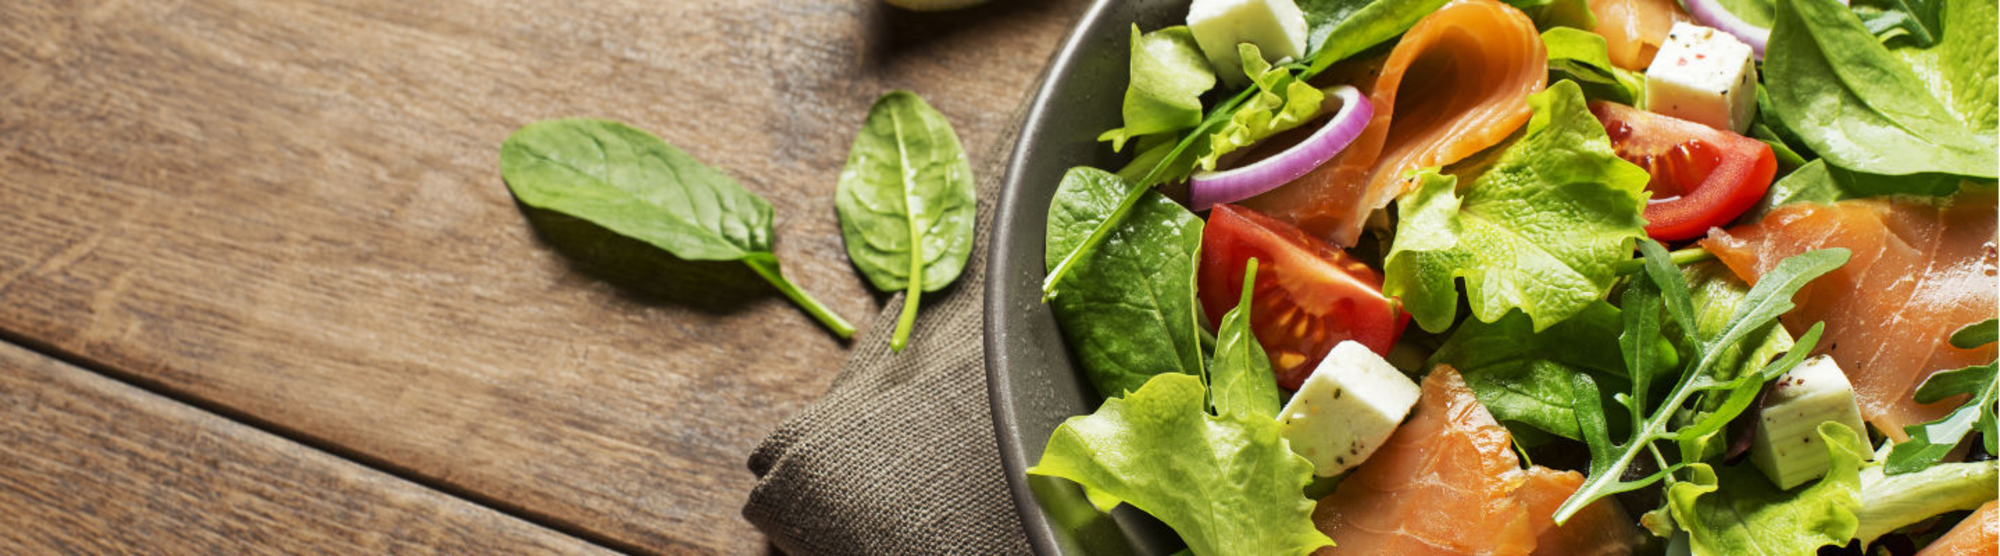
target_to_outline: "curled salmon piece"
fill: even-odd
[[[1736,275],[1751,284],[1785,258],[1814,249],[1841,247],[1853,252],[1848,264],[1810,283],[1795,296],[1797,307],[1780,320],[1796,336],[1822,320],[1826,330],[1814,354],[1829,354],[1850,378],[1864,419],[1897,442],[1908,439],[1903,426],[1936,420],[1963,401],[1951,398],[1935,404],[1918,404],[1913,398],[1915,388],[1934,372],[1994,361],[1996,350],[1992,344],[1964,351],[1948,344],[1949,336],[1962,327],[2000,315],[2000,278],[1996,278],[1996,196],[1990,192],[1962,194],[1949,200],[1885,199],[1850,200],[1832,204],[1796,204],[1778,208],[1756,223],[1712,232],[1701,243]]]
[[[1995,501],[1989,501],[1938,539],[1917,553],[1916,556],[1979,556],[2000,554],[2000,508]]]
[[[1242,203],[1246,206],[1292,224],[1342,247],[1354,245],[1368,217],[1414,185],[1404,178],[1408,171],[1449,164],[1503,142],[1532,115],[1526,97],[1545,88],[1547,76],[1545,47],[1531,20],[1519,10],[1494,0],[1458,0],[1427,16],[1409,30],[1385,59],[1345,62],[1318,81],[1353,84],[1366,92],[1376,112],[1361,135],[1333,159],[1299,179]]]
[[[1589,0],[1590,8],[1598,20],[1594,32],[1606,39],[1609,59],[1614,66],[1633,71],[1645,71],[1660,48],[1666,41],[1673,25],[1678,22],[1694,22],[1691,16],[1674,0]]]
[[[1455,370],[1441,365],[1424,380],[1419,401],[1411,416],[1375,454],[1317,504],[1313,517],[1317,526],[1336,542],[1336,547],[1321,549],[1319,554],[1483,554],[1506,555],[1555,554],[1626,554],[1635,547],[1641,535],[1620,508],[1607,499],[1592,504],[1565,526],[1556,527],[1550,516],[1584,482],[1580,473],[1537,467],[1523,470],[1511,447],[1510,435],[1479,402]]]

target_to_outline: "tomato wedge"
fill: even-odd
[[[1198,271],[1198,296],[1212,326],[1238,303],[1243,286],[1244,266],[1252,256],[1260,261],[1252,296],[1251,329],[1271,359],[1279,386],[1295,391],[1337,343],[1352,339],[1385,356],[1409,320],[1396,301],[1381,294],[1382,275],[1333,246],[1281,221],[1235,205],[1216,204],[1202,236],[1202,258]]]
[[[1726,226],[1762,199],[1776,175],[1776,158],[1771,148],[1762,142],[1727,131],[1610,102],[1595,101],[1589,107],[1605,128],[1615,151],[1622,158],[1644,168],[1652,177],[1647,189],[1653,194],[1644,212],[1649,237],[1662,241],[1678,241],[1700,237],[1712,227]]]

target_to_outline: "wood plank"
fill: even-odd
[[[0,554],[297,554],[301,553],[368,554],[415,552],[494,554],[609,553],[599,547],[449,496],[11,345],[0,346],[0,459]]]
[[[542,118],[589,115],[629,121],[728,171],[776,205],[779,255],[794,279],[852,320],[864,321],[879,305],[843,255],[831,196],[849,142],[873,98],[890,87],[915,89],[954,121],[978,166],[1082,5],[1080,0],[1001,2],[966,12],[912,15],[869,0],[650,0],[405,2],[400,0],[250,1],[14,0],[0,3],[0,230],[0,330],[144,383],[406,472],[421,481],[514,508],[616,548],[675,553],[755,553],[765,544],[738,513],[751,481],[743,459],[765,432],[823,390],[846,348],[738,264],[689,264],[564,218],[522,214],[496,174],[497,146],[517,126]]]

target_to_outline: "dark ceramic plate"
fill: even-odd
[[[1027,116],[1006,171],[993,240],[986,294],[985,347],[991,401],[1004,468],[1032,545],[1040,554],[1164,554],[1178,548],[1178,541],[1162,524],[1126,507],[1105,515],[1087,504],[1075,484],[1025,475],[1024,470],[1038,460],[1052,431],[1067,417],[1093,412],[1100,400],[1080,374],[1049,308],[1040,301],[1047,208],[1065,170],[1080,165],[1117,169],[1125,159],[1094,139],[1101,132],[1121,125],[1120,107],[1127,80],[1128,46],[1131,25],[1154,29],[1184,22],[1188,0],[1099,0],[1089,10],[1054,58]]]

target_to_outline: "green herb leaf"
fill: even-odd
[[[2000,119],[2000,47],[2000,40],[1994,30],[2000,23],[2000,7],[1993,2],[1974,0],[1911,0],[1919,4],[1931,4],[1929,10],[1943,9],[1940,19],[1944,24],[1937,44],[1929,48],[1897,48],[1891,52],[1909,65],[1928,91],[1954,115],[1984,137],[1990,150]]]
[[[1429,365],[1446,364],[1458,370],[1483,405],[1500,421],[1527,426],[1573,440],[1583,440],[1572,407],[1575,396],[1570,374],[1587,373],[1600,381],[1615,381],[1622,386],[1631,374],[1619,348],[1623,319],[1618,308],[1600,300],[1574,316],[1537,333],[1526,315],[1516,310],[1490,324],[1471,319],[1461,324],[1431,357]],[[1657,339],[1656,360],[1641,363],[1642,371],[1656,373],[1677,363],[1671,345]]]
[[[1764,65],[1769,94],[1779,119],[1830,164],[1857,172],[1887,175],[1903,175],[1932,172],[1991,179],[2000,174],[2000,156],[1995,153],[1993,134],[1975,131],[1932,96],[1909,66],[1890,53],[1847,8],[1832,0],[1778,0],[1775,21]]]
[[[1197,159],[1197,164],[1208,170],[1215,169],[1220,156],[1284,131],[1295,128],[1309,121],[1319,113],[1325,94],[1284,67],[1275,67],[1265,62],[1258,48],[1253,43],[1241,43],[1239,48],[1245,71],[1252,81],[1254,94],[1235,110],[1227,122],[1209,137],[1208,150]]]
[[[1869,449],[1855,432],[1836,422],[1823,423],[1817,431],[1832,455],[1827,475],[1810,486],[1792,492],[1778,489],[1753,467],[1745,465],[1716,469],[1701,463],[1689,465],[1693,480],[1673,483],[1667,490],[1668,503],[1676,522],[1689,531],[1692,549],[1695,555],[1754,555],[1787,556],[1815,553],[1819,547],[1845,545],[1858,529],[1857,511],[1862,507],[1860,469]]]
[[[1107,240],[1120,248],[1091,251],[1063,280],[1063,293],[1049,302],[1088,378],[1105,397],[1116,397],[1145,383],[1153,374],[1177,372],[1200,376],[1203,368],[1200,341],[1203,329],[1195,298],[1195,268],[1198,263],[1203,222],[1177,203],[1155,192],[1149,192],[1110,233]],[[1045,262],[1052,267],[1113,213],[1131,184],[1111,173],[1079,166],[1066,173],[1051,203],[1046,237]]]
[[[1204,410],[1204,393],[1199,377],[1164,373],[1125,397],[1109,400],[1092,415],[1073,417],[1056,428],[1039,462],[1027,473],[1062,478],[1081,484],[1096,502],[1123,501],[1153,516],[1174,529],[1196,555],[1239,554],[1304,555],[1333,542],[1315,528],[1311,516],[1315,503],[1301,494],[1312,481],[1312,465],[1291,451],[1275,419],[1229,411],[1213,417]]]
[[[1097,140],[1112,142],[1114,151],[1122,151],[1127,140],[1136,137],[1188,129],[1200,124],[1202,111],[1200,96],[1215,86],[1216,77],[1187,26],[1176,26],[1142,34],[1135,23],[1131,29],[1130,79],[1123,103],[1124,127],[1105,132]]]
[[[1531,18],[1539,30],[1553,30],[1559,28],[1570,28],[1578,30],[1588,31],[1596,27],[1597,21],[1588,0],[1505,0],[1508,4],[1520,10]]]
[[[1578,85],[1565,81],[1528,98],[1534,112],[1521,139],[1507,149],[1461,199],[1456,189],[1456,178],[1429,171],[1419,175],[1419,185],[1399,200],[1401,219],[1385,267],[1385,293],[1400,298],[1422,329],[1441,332],[1455,320],[1458,299],[1455,281],[1463,279],[1474,317],[1491,323],[1513,308],[1527,313],[1538,331],[1566,319],[1606,296],[1616,276],[1615,267],[1629,258],[1635,238],[1643,237],[1646,172],[1615,155],[1602,126],[1587,109]]]
[[[1972,510],[1995,498],[2000,489],[2000,459],[1976,462],[1942,463],[1910,473],[1890,475],[1880,466],[1871,466],[1861,470],[1862,506],[1858,514],[1859,528],[1855,536],[1864,546],[1893,531],[1946,512]]]
[[[1974,430],[1983,434],[1986,450],[1994,453],[1996,440],[2000,440],[2000,429],[1996,429],[1996,412],[2000,412],[2000,381],[1996,381],[1996,373],[2000,373],[2000,361],[1931,374],[1916,390],[1913,396],[1918,403],[1937,403],[1961,395],[1968,396],[1962,405],[1938,420],[1904,427],[1911,439],[1894,447],[1885,463],[1886,473],[1893,475],[1918,471],[1936,464]],[[1951,336],[1951,344],[1962,349],[1969,349],[1995,341],[1996,319],[1989,319],[1960,329]]]
[[[542,120],[522,127],[507,138],[500,150],[500,167],[503,178],[522,204],[574,216],[616,233],[656,246],[686,260],[740,260],[843,339],[852,336],[854,328],[784,277],[772,249],[772,205],[726,175],[702,163],[650,133],[617,122],[591,119]]]
[[[1246,265],[1243,290],[1238,305],[1223,315],[1218,328],[1213,358],[1209,368],[1209,385],[1213,408],[1216,414],[1238,412],[1275,419],[1281,408],[1279,394],[1268,356],[1250,329],[1250,310],[1258,262],[1253,256]]]
[[[1308,58],[1311,62],[1308,77],[1319,74],[1334,63],[1345,59],[1400,35],[1425,17],[1441,8],[1449,0],[1303,0],[1298,3],[1308,22]]]
[[[1644,97],[1645,78],[1643,74],[1616,67],[1609,61],[1606,40],[1596,33],[1571,27],[1556,27],[1542,33],[1548,59],[1549,82],[1557,82],[1566,79],[1578,82],[1587,98],[1604,100],[1629,105],[1637,105]]]
[[[854,142],[838,183],[836,205],[848,256],[876,288],[887,291],[906,290],[903,308],[890,343],[892,350],[901,351],[906,345],[922,293],[939,290],[958,278],[970,253],[976,217],[973,180],[965,153],[946,118],[916,95],[907,91],[893,91],[876,100]]]
[[[1941,14],[1945,0],[1855,0],[1851,7],[1867,29],[1885,43],[1900,38],[1918,47],[1929,47],[1936,43],[1941,35]]]

